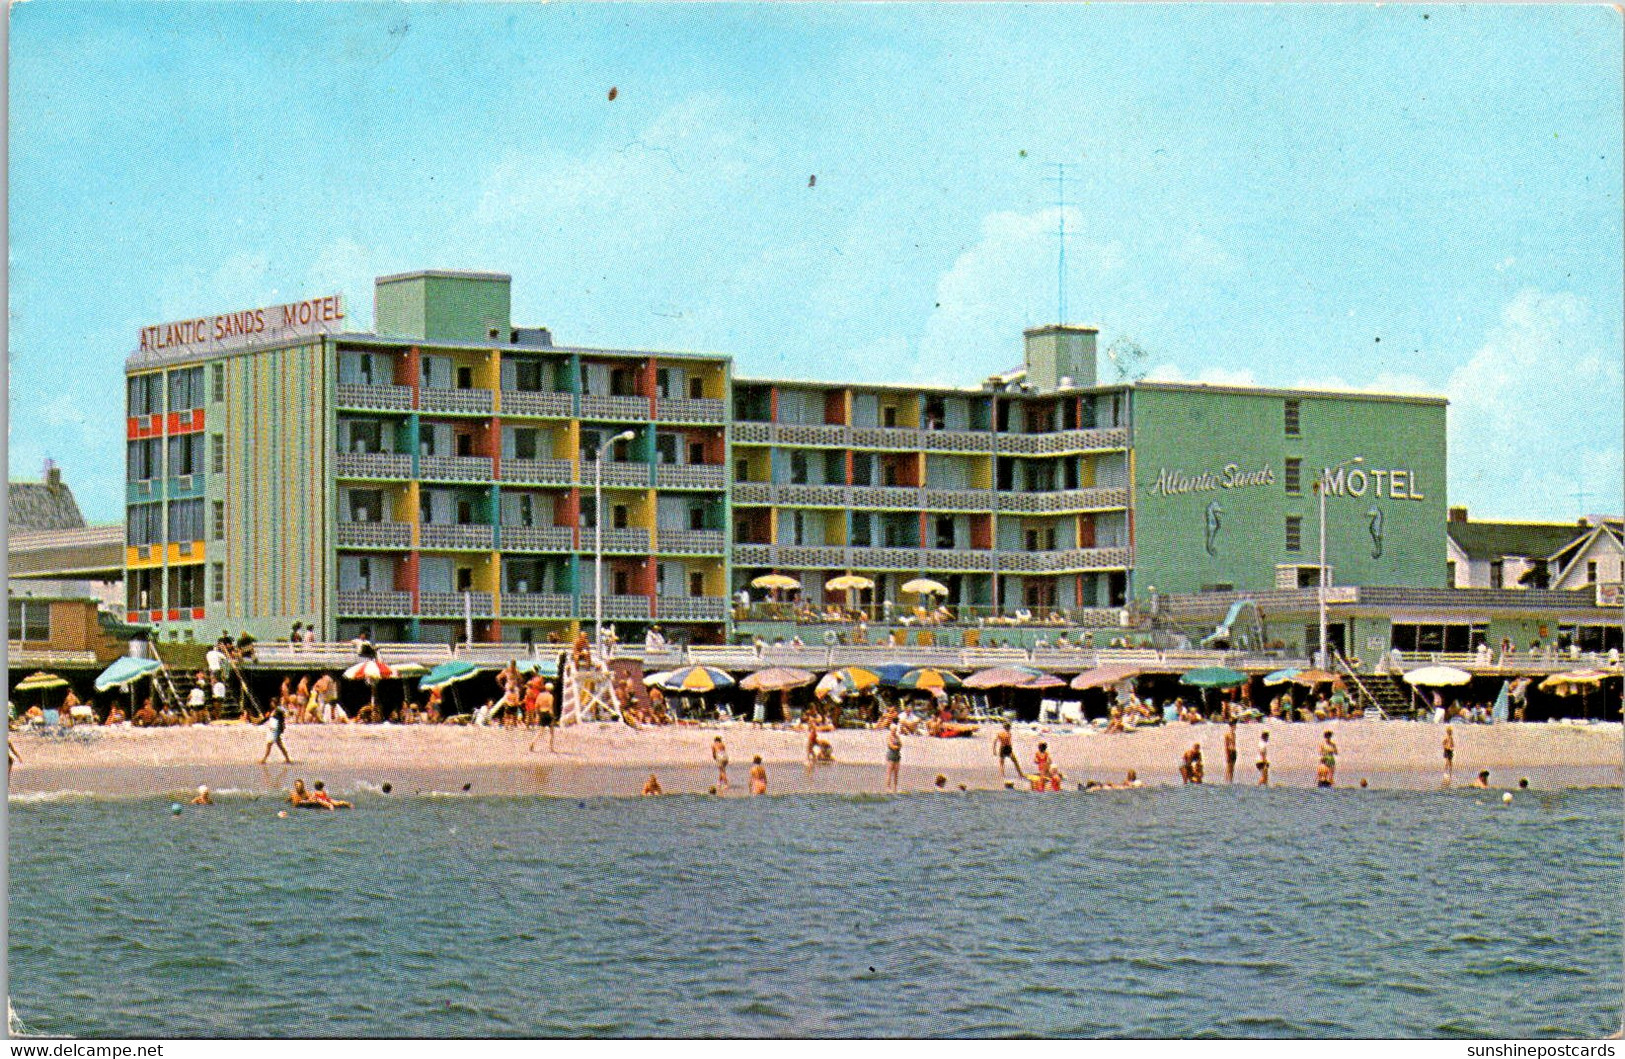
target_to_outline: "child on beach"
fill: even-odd
[[[718,788],[725,791],[731,786],[727,775],[728,755],[724,741],[721,736],[716,736],[713,741],[711,749],[711,755],[718,768]],[[754,778],[755,769],[751,769]],[[760,762],[759,756],[755,761]]]
[[[1335,776],[1337,749],[1333,737],[1332,731],[1326,730],[1319,751],[1319,763],[1317,771],[1317,786],[1324,787],[1332,787],[1335,783]]]
[[[1269,744],[1269,732],[1265,731],[1260,734],[1260,739],[1256,767],[1259,773],[1258,786],[1269,786],[1270,761],[1268,756]]]
[[[750,781],[750,794],[753,796],[766,794],[768,789],[767,774],[760,755],[755,755],[753,759],[753,763],[749,773]]]

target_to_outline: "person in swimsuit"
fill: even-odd
[[[1232,717],[1228,722],[1224,737],[1225,771],[1226,783],[1233,783],[1235,766],[1238,758],[1238,753],[1236,740],[1237,720]]]
[[[1182,756],[1181,761],[1180,772],[1183,782],[1187,784],[1201,784],[1203,780],[1202,759],[1201,745],[1195,742]]]
[[[1337,750],[1331,730],[1327,730],[1324,734],[1319,750],[1319,767],[1317,771],[1317,786],[1324,787],[1331,787],[1335,785],[1335,775]]]
[[[1445,768],[1445,784],[1448,785],[1453,782],[1455,741],[1452,725],[1446,725],[1443,737],[1442,745]]]
[[[1269,786],[1270,763],[1268,754],[1269,750],[1269,731],[1260,732],[1260,737],[1256,767],[1259,773],[1258,786]]]
[[[815,761],[818,755],[819,730],[816,720],[816,715],[809,711],[804,719],[806,724],[807,730],[806,755],[809,761]]]
[[[1473,788],[1486,789],[1489,787],[1489,778],[1490,774],[1488,770],[1481,770],[1471,785]]]
[[[886,769],[885,790],[895,793],[898,789],[900,774],[900,766],[902,755],[901,725],[897,720],[887,726],[886,751]]]
[[[753,763],[749,773],[750,781],[750,795],[765,795],[768,789],[767,772],[762,763],[760,754],[753,757]]]
[[[352,803],[346,801],[333,799],[326,791],[324,781],[317,781],[314,785],[314,789],[309,798],[309,802],[329,810],[345,809],[352,808]]]
[[[713,741],[711,749],[711,755],[718,768],[718,788],[725,791],[731,786],[727,775],[728,755],[724,741],[721,736],[716,736]],[[755,768],[751,772],[754,777]],[[755,761],[760,762],[759,756]]]
[[[210,805],[214,804],[211,796],[209,787],[206,785],[200,785],[197,789],[197,795],[191,800],[190,804],[195,805]]]
[[[1036,777],[1046,786],[1052,767],[1052,760],[1047,747],[1047,742],[1040,742],[1034,755],[1034,765]]]
[[[1007,761],[1014,767],[1019,777],[1026,778],[1014,754],[1012,730],[1009,722],[1004,722],[1000,731],[995,736],[995,752],[999,765],[1001,779],[1005,774],[1005,765]]]
[[[663,790],[656,775],[651,772],[641,792],[643,796],[658,796],[663,794]]]
[[[287,714],[281,706],[277,706],[263,726],[266,728],[266,747],[260,764],[265,764],[273,748],[279,750],[283,755],[286,762],[291,764],[291,759],[283,742],[283,734],[285,729]]]
[[[290,792],[289,803],[294,806],[301,807],[313,800],[302,779],[296,779]]]

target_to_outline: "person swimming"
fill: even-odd
[[[1477,775],[1471,785],[1472,787],[1480,789],[1487,789],[1489,786],[1489,770],[1481,770]]]
[[[195,805],[210,805],[214,804],[210,793],[210,788],[206,785],[199,785],[196,796],[191,800],[190,804]]]
[[[663,794],[663,790],[656,775],[651,773],[643,787],[641,792],[643,796],[658,796]]]
[[[317,781],[314,785],[314,789],[310,796],[310,801],[321,808],[332,810],[353,808],[352,803],[342,800],[333,799],[327,792],[323,781]]]

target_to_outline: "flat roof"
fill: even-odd
[[[1223,393],[1240,395],[1351,399],[1447,406],[1449,399],[1443,396],[1377,392],[1353,389],[1253,386],[1176,381],[1143,380],[1125,384],[1130,389],[1168,390]]]
[[[425,269],[377,277],[374,284],[379,284],[421,278],[435,278],[489,280],[511,282],[512,278],[510,274],[494,272],[453,270]]]

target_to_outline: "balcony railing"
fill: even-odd
[[[1026,552],[1020,551],[999,551],[999,570],[1004,573],[1043,573],[1122,569],[1132,565],[1130,550],[1125,547],[1101,547],[1097,548]]]
[[[640,420],[648,420],[650,413],[649,398],[639,396],[613,396],[584,394],[579,397],[580,405],[579,417],[585,419]]]
[[[574,535],[572,529],[565,527],[529,527],[504,525],[500,529],[502,550],[525,551],[571,551],[574,547]]]
[[[1081,429],[1029,434],[1003,433],[998,435],[998,452],[1019,455],[1055,455],[1121,449],[1127,446],[1127,428]]]
[[[734,544],[731,555],[736,566],[903,571],[986,572],[1026,574],[1122,569],[1132,564],[1130,549],[1119,547],[1026,552],[979,549],[932,549],[901,547],[864,547]]]
[[[572,617],[575,600],[571,594],[536,592],[504,592],[500,598],[503,617],[562,618]]]
[[[505,458],[500,463],[500,481],[507,482],[564,485],[571,484],[573,476],[572,462],[564,459],[549,459],[527,460]]]
[[[574,399],[573,394],[536,391],[502,390],[500,400],[502,415],[537,416],[568,418],[574,416]]]
[[[657,534],[658,552],[665,554],[710,554],[719,555],[725,553],[726,545],[724,532],[715,530],[674,530],[660,529]]]
[[[735,421],[729,428],[734,443],[848,447],[864,449],[924,450],[940,452],[987,453],[997,452],[1014,455],[1055,455],[1119,449],[1127,446],[1126,428],[1085,429],[1029,434],[975,430],[936,430],[895,427],[869,427],[809,424],[783,424]]]
[[[921,447],[927,450],[976,453],[991,453],[994,448],[994,434],[990,431],[958,430],[922,430],[920,434]]]
[[[409,479],[412,474],[411,457],[405,454],[395,453],[349,453],[341,452],[336,454],[335,466],[337,475],[341,477],[391,479]]]
[[[882,508],[943,511],[993,511],[997,497],[993,490],[965,490],[906,487],[750,483],[736,483],[732,490],[734,503],[742,505],[768,504],[792,506],[855,508]]]
[[[411,409],[411,388],[406,386],[339,383],[336,388],[336,403],[341,408],[406,411]]]
[[[641,461],[604,461],[602,482],[606,486],[630,486],[646,488],[650,485],[650,465]],[[597,465],[594,461],[583,459],[581,463],[580,482],[584,487],[591,487],[597,482]]]
[[[1003,491],[997,494],[999,511],[1018,513],[1052,513],[1110,509],[1126,507],[1128,500],[1127,488],[1091,488],[1046,492],[1027,492]]]
[[[604,599],[603,616],[605,620],[647,620],[651,617],[650,599],[646,596],[605,594]],[[580,595],[576,601],[576,615],[584,620],[591,620],[595,615],[594,596],[589,592]]]
[[[479,524],[447,524],[425,523],[419,527],[419,542],[423,549],[467,549],[490,550],[493,545],[492,526]]]
[[[404,549],[410,547],[411,539],[410,524],[391,521],[373,522],[338,522],[336,535],[338,547],[370,547]]]
[[[724,621],[727,616],[728,602],[726,598],[705,596],[667,597],[663,596],[656,599],[655,612],[661,621]]]
[[[455,389],[423,388],[419,394],[420,411],[442,413],[461,413],[490,414],[494,406],[492,392],[484,389]]]
[[[422,616],[459,617],[467,613],[481,617],[493,615],[493,593],[481,591],[465,592],[420,592],[419,597],[419,611]]]
[[[655,469],[655,484],[657,488],[678,488],[721,489],[725,487],[725,478],[724,469],[721,465],[698,464],[677,465],[669,464],[658,464]]]
[[[666,422],[689,423],[721,423],[726,419],[725,404],[722,400],[699,398],[658,398],[656,405],[656,413],[659,420]]]
[[[341,615],[359,617],[378,617],[409,616],[411,612],[411,593],[402,591],[356,590],[341,590],[337,594],[338,611]]]
[[[487,481],[492,479],[492,460],[488,457],[466,456],[421,456],[419,460],[419,478],[426,480]]]
[[[602,529],[602,546],[605,553],[650,555],[650,531],[646,528],[606,528]],[[586,528],[580,530],[581,551],[596,551],[598,544],[597,530]]]

